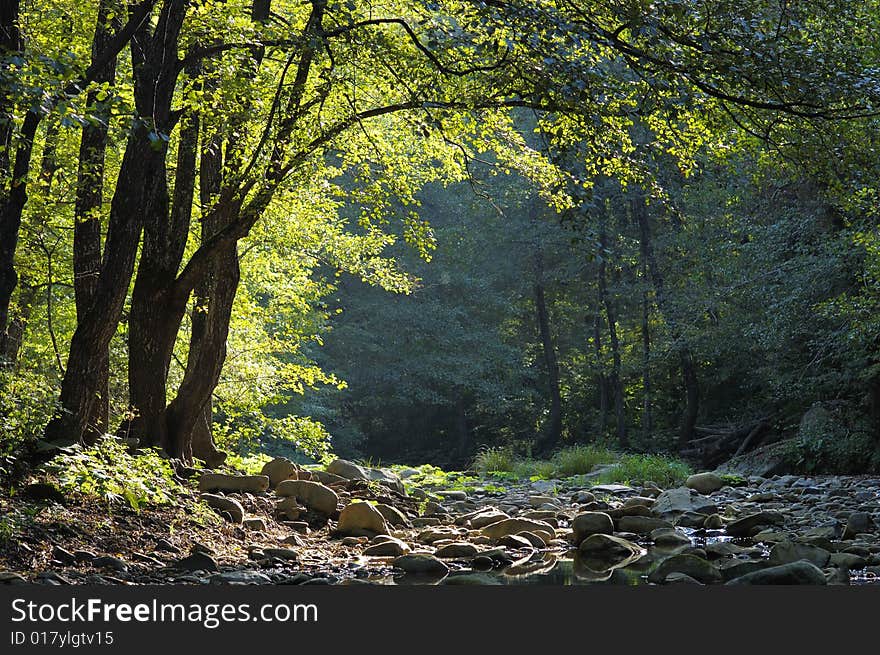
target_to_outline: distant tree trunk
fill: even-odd
[[[100,120],[83,126],[79,152],[76,192],[73,255],[75,302],[78,322],[84,320],[96,293],[101,266],[101,234],[102,222],[100,213],[103,200],[103,180],[109,124],[109,108],[98,104],[97,91],[89,91],[86,102]],[[87,421],[88,429],[84,440],[91,443],[101,434],[107,432],[109,419],[109,346],[98,355],[96,387],[97,391],[91,415]],[[107,19],[118,2],[114,0],[100,0],[97,21],[92,47],[92,62],[101,61],[108,53],[108,44],[112,36]],[[112,84],[115,79],[116,57],[110,57],[105,67],[96,75],[96,82]]]
[[[607,430],[609,415],[609,382],[605,372],[605,368],[602,353],[601,339],[602,325],[602,311],[601,306],[597,303],[596,312],[593,321],[593,333],[594,351],[596,370],[596,382],[599,394],[599,418],[598,434],[604,436]]]
[[[472,453],[473,445],[472,434],[468,424],[467,413],[467,405],[464,398],[460,398],[456,401],[455,410],[455,421],[457,437],[456,458],[464,467]]]
[[[699,384],[696,365],[688,345],[684,341],[676,319],[668,309],[666,299],[664,281],[655,256],[651,236],[650,220],[643,196],[639,195],[633,201],[633,212],[639,224],[643,258],[647,263],[655,291],[658,308],[669,325],[672,338],[678,351],[685,397],[685,407],[683,412],[679,431],[678,446],[680,450],[685,449],[692,439],[699,412]]]
[[[653,431],[652,400],[650,361],[651,346],[650,325],[651,302],[648,288],[649,282],[649,275],[648,252],[650,247],[646,221],[639,219],[641,237],[640,241],[641,271],[643,284],[642,303],[642,336],[643,358],[643,411],[642,420],[643,436],[646,441],[650,439]],[[634,203],[633,209],[636,214],[643,209],[638,207],[638,198]]]
[[[606,220],[603,214],[599,227],[599,242],[601,250],[598,277],[598,282],[600,298],[605,310],[612,354],[612,372],[610,378],[610,385],[614,394],[617,436],[620,447],[625,449],[629,447],[629,443],[626,419],[624,391],[621,376],[621,362],[620,345],[617,332],[616,306],[608,291],[607,284],[607,271],[606,259],[608,255],[608,244]]]
[[[31,285],[25,276],[18,286],[18,295],[16,303],[16,308],[7,327],[6,338],[4,346],[5,350],[0,357],[0,369],[6,368],[15,373],[19,359],[19,354],[24,341],[26,331],[39,291],[40,285]]]
[[[537,318],[547,374],[547,386],[550,397],[550,412],[543,437],[539,447],[539,452],[548,453],[560,443],[562,434],[562,409],[559,368],[556,351],[551,332],[543,279],[543,254],[538,247],[535,256],[535,270],[536,280],[533,288]]]

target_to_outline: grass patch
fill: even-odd
[[[590,473],[597,465],[611,463],[617,460],[619,456],[613,450],[593,445],[568,447],[557,452],[548,460],[538,460],[528,457],[517,457],[512,448],[508,447],[488,448],[479,453],[474,461],[473,468],[481,473],[494,475],[498,477],[505,477],[509,474],[518,479],[544,479],[565,478]]]
[[[587,446],[577,446],[564,449],[555,454],[551,460],[556,468],[556,477],[568,477],[590,473],[597,465],[615,462],[618,458],[617,454],[606,448],[589,445]]]
[[[517,465],[523,461],[518,459],[511,447],[493,447],[481,450],[477,455],[473,464],[473,468],[478,471],[485,473],[494,472],[506,472],[511,473],[516,472]]]
[[[665,488],[682,484],[688,476],[692,474],[692,470],[688,464],[678,459],[659,455],[625,455],[599,478],[599,483],[619,483],[652,481]]]

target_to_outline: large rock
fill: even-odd
[[[655,513],[662,515],[674,515],[689,512],[708,514],[714,513],[717,509],[715,503],[710,499],[686,487],[680,487],[667,490],[658,495],[652,508]]]
[[[776,474],[782,473],[789,468],[788,459],[792,441],[787,440],[761,446],[747,453],[732,458],[716,468],[716,472],[734,474],[747,478],[757,476],[766,478]]]
[[[792,563],[797,561],[804,560],[809,562],[820,568],[827,565],[831,556],[830,552],[819,547],[803,543],[796,543],[789,541],[783,541],[774,545],[770,552],[769,563],[775,566]]]
[[[748,515],[730,523],[726,526],[726,531],[729,535],[739,537],[749,537],[758,532],[762,527],[773,526],[780,526],[784,524],[784,517],[780,512],[764,511]]]
[[[674,526],[670,522],[656,518],[640,516],[624,516],[618,520],[618,529],[622,532],[630,532],[638,534],[648,534],[659,528],[665,528],[670,529]]]
[[[547,532],[551,535],[555,535],[555,529],[547,522],[520,518],[508,518],[492,524],[483,528],[482,533],[491,539],[499,539],[507,535],[516,534],[522,532],[539,530]]]
[[[370,478],[368,474],[364,468],[350,461],[342,459],[336,459],[325,468],[327,472],[349,480],[369,480]]]
[[[301,507],[297,498],[293,496],[289,496],[281,498],[277,502],[275,508],[276,515],[283,520],[294,521],[298,520],[302,514],[303,508]]]
[[[868,512],[854,512],[849,515],[844,533],[842,538],[848,540],[855,538],[856,535],[862,533],[871,533],[875,531],[875,526],[871,516]]]
[[[215,473],[204,473],[199,480],[199,491],[209,492],[214,491],[260,493],[267,491],[270,484],[270,480],[268,476],[262,475],[231,475]]]
[[[219,495],[207,493],[202,493],[200,498],[219,513],[226,516],[233,522],[239,524],[243,523],[244,514],[244,510],[241,504],[234,499]]]
[[[580,555],[590,558],[619,563],[625,561],[636,561],[644,552],[639,546],[620,537],[598,533],[589,536],[581,542],[579,549]]]
[[[392,563],[394,567],[402,570],[408,574],[418,576],[443,577],[448,573],[449,569],[447,565],[432,555],[424,554],[409,554],[396,558]]]
[[[284,497],[294,497],[308,508],[329,516],[335,512],[338,502],[338,496],[333,490],[319,483],[303,480],[284,480],[276,488],[277,495]]]
[[[280,482],[290,479],[298,479],[300,468],[289,460],[282,457],[278,457],[264,464],[261,474],[269,478],[271,488],[275,488]]]
[[[373,536],[377,534],[388,534],[388,529],[382,514],[367,502],[354,502],[342,509],[337,527],[337,533],[342,536]]]
[[[404,555],[410,552],[410,547],[402,541],[392,537],[390,537],[379,543],[374,544],[366,548],[363,552],[364,556],[377,557],[379,556],[384,557],[392,556],[396,557]]]
[[[614,525],[612,519],[608,514],[600,512],[584,512],[575,517],[572,523],[573,536],[572,543],[576,546],[580,544],[585,538],[593,534],[613,534],[614,530]]]
[[[405,488],[401,479],[394,473],[387,469],[381,469],[367,468],[366,472],[370,479],[379,483],[400,493],[405,494]]]
[[[488,526],[510,518],[509,515],[501,511],[492,509],[493,510],[483,511],[469,519],[470,525],[473,529],[482,529]]]
[[[729,585],[827,585],[826,579],[821,569],[806,561],[798,561],[791,563],[762,569],[734,578],[725,584]]]
[[[692,475],[688,477],[685,483],[685,487],[695,490],[701,494],[709,494],[719,490],[726,484],[720,476],[711,472],[704,472]]]
[[[671,573],[682,573],[704,584],[713,584],[722,582],[722,576],[718,569],[705,559],[689,554],[678,554],[664,560],[648,575],[648,581],[656,584],[664,582]]]
[[[443,546],[436,551],[435,556],[439,558],[450,559],[471,559],[477,556],[479,552],[475,545],[465,542],[456,542]]]
[[[376,503],[375,508],[383,517],[387,523],[394,526],[409,527],[410,523],[406,516],[398,509],[389,505],[381,503]]]

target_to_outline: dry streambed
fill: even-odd
[[[665,584],[859,584],[880,581],[880,478],[846,476],[749,478],[732,487],[714,473],[696,474],[681,488],[661,489],[657,484],[579,486],[565,479],[510,485],[504,493],[477,488],[472,491],[405,491],[402,481],[390,471],[365,468],[343,460],[334,461],[325,471],[308,471],[280,458],[268,463],[259,476],[199,473],[200,497],[228,522],[222,538],[234,549],[191,542],[186,550],[166,539],[155,539],[151,551],[129,557],[68,550],[54,543],[48,568],[33,576],[21,571],[1,572],[0,581],[11,582],[134,584],[355,584],[359,583],[520,584],[642,583]]]

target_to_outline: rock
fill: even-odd
[[[233,492],[261,493],[267,491],[269,487],[270,481],[268,477],[264,475],[231,475],[215,473],[204,473],[199,480],[199,491],[208,492],[218,491]]]
[[[304,479],[317,482],[329,486],[343,484],[345,484],[350,481],[346,478],[321,470],[310,471],[304,472],[309,477],[304,477],[302,472],[299,479]]]
[[[678,572],[670,572],[662,582],[667,585],[702,585],[703,583],[684,573]]]
[[[724,527],[724,521],[719,514],[716,513],[706,517],[702,527],[706,529],[715,530],[720,529]]]
[[[196,552],[172,564],[173,568],[190,571],[202,570],[205,571],[219,571],[218,566],[215,560],[210,556],[204,553]]]
[[[391,556],[396,557],[404,555],[410,552],[410,548],[407,544],[400,540],[395,538],[389,538],[386,540],[372,545],[366,548],[363,552],[364,556],[377,557],[384,557]]]
[[[15,572],[9,571],[0,571],[0,584],[15,585],[28,583],[27,579]]]
[[[662,561],[648,576],[648,581],[657,584],[663,582],[670,573],[676,572],[685,574],[704,584],[714,584],[722,582],[722,575],[711,563],[706,560],[691,554],[677,554]]]
[[[588,536],[580,545],[579,548],[580,553],[584,555],[606,559],[610,559],[623,560],[640,556],[643,552],[639,546],[622,538],[599,533]]]
[[[618,530],[624,532],[630,532],[638,534],[647,534],[659,528],[671,528],[674,526],[668,521],[651,517],[635,516],[625,516],[618,520]]]
[[[383,517],[387,523],[394,526],[409,527],[410,523],[406,516],[401,511],[394,507],[383,503],[377,503],[374,507]]]
[[[604,494],[621,495],[633,493],[637,491],[628,485],[614,484],[603,484],[591,487],[591,491],[595,494]]]
[[[726,473],[733,474],[748,478],[753,478],[757,477],[766,478],[784,470],[787,465],[787,454],[790,449],[791,441],[781,441],[771,444],[760,446],[749,452],[731,458],[717,468],[716,472],[722,474]]]
[[[256,571],[244,570],[232,571],[211,575],[208,581],[215,584],[243,585],[262,584],[271,584],[272,580],[266,575]]]
[[[687,478],[685,485],[687,488],[695,490],[701,494],[709,494],[719,490],[726,484],[720,476],[711,472],[704,472],[692,475]]]
[[[388,534],[388,529],[382,514],[367,502],[352,502],[342,510],[336,530],[337,534],[345,536],[372,536],[378,534]]]
[[[289,521],[296,521],[301,515],[304,509],[299,505],[299,501],[296,497],[288,496],[280,499],[276,502],[275,509],[276,516]]]
[[[284,480],[276,488],[277,495],[284,497],[294,497],[308,508],[326,515],[335,513],[338,502],[338,496],[333,490],[320,483],[302,480]]]
[[[865,568],[867,563],[866,559],[863,557],[855,554],[843,552],[831,553],[829,560],[829,564],[836,567],[851,570],[859,570]]]
[[[875,528],[871,515],[864,511],[853,512],[849,515],[842,539],[851,540],[858,534],[865,533],[872,533]]]
[[[201,493],[200,498],[213,509],[217,510],[220,514],[225,516],[234,523],[242,524],[244,515],[244,509],[237,500],[223,496],[207,493]]]
[[[555,529],[547,523],[528,519],[516,518],[508,518],[492,524],[482,529],[482,533],[486,536],[492,539],[499,539],[507,535],[516,534],[527,531],[543,530],[555,535]]]
[[[685,487],[680,487],[664,491],[658,495],[652,508],[654,512],[660,515],[677,514],[688,512],[707,514],[714,513],[718,509],[712,500]]]
[[[658,534],[651,533],[655,545],[662,548],[676,548],[680,546],[687,546],[691,544],[691,541],[689,537],[683,533],[676,531],[663,530]]]
[[[526,548],[531,548],[532,546],[530,541],[518,535],[506,535],[496,542],[501,546],[516,550]]]
[[[174,553],[176,554],[181,552],[179,548],[170,543],[167,539],[162,538],[162,539],[157,540],[155,548],[158,550]],[[92,559],[94,556],[92,554]]]
[[[559,485],[560,484],[558,480],[538,480],[530,484],[531,488],[536,491],[543,494],[555,492]]]
[[[751,514],[741,518],[727,525],[726,531],[729,535],[739,537],[748,537],[757,532],[762,527],[772,525],[780,526],[784,524],[784,518],[782,514],[778,512],[763,511],[757,513]]]
[[[584,504],[594,502],[596,501],[596,496],[592,493],[588,491],[578,491],[571,497],[571,502],[577,504]]]
[[[781,565],[760,569],[732,579],[726,585],[771,585],[775,584],[788,585],[823,585],[827,583],[825,576],[821,569],[806,561],[799,561]]]
[[[254,531],[266,531],[268,528],[266,521],[260,517],[251,517],[243,519],[243,528]]]
[[[275,488],[280,482],[290,479],[298,479],[300,468],[289,460],[282,457],[277,457],[263,465],[261,471],[261,475],[268,477],[271,488]]]
[[[433,555],[423,554],[407,554],[393,560],[392,565],[396,568],[400,569],[410,575],[419,576],[442,577],[446,575],[449,570],[448,566]]]
[[[572,541],[573,545],[577,546],[587,537],[593,534],[613,534],[614,530],[614,525],[612,519],[608,514],[600,512],[585,512],[576,516],[573,520],[571,525],[573,530]]]
[[[499,522],[506,519],[510,518],[509,515],[503,512],[495,510],[490,510],[492,511],[483,512],[471,518],[469,522],[471,527],[475,529],[481,529],[485,527]]]
[[[828,563],[831,554],[827,551],[818,547],[802,543],[796,543],[789,541],[781,541],[773,546],[770,552],[769,563],[774,566],[782,565],[804,560],[809,562],[820,568],[824,567]]]
[[[448,585],[477,585],[481,586],[494,585],[502,585],[496,576],[485,574],[487,573],[465,573],[467,574],[450,575],[443,580],[441,584]]]
[[[76,557],[74,554],[59,546],[54,545],[52,549],[52,559],[63,565],[68,565],[76,563]]]
[[[128,569],[128,564],[123,560],[117,557],[111,556],[101,556],[91,560],[91,565],[95,568],[106,568],[121,572],[126,572]]]
[[[439,491],[435,494],[444,500],[455,501],[463,501],[467,500],[467,496],[466,492],[462,491],[452,490],[447,491]]]
[[[271,547],[262,549],[265,557],[289,561],[296,561],[299,559],[299,555],[295,550],[287,548],[274,548]]]
[[[40,482],[36,482],[27,485],[20,491],[20,496],[28,500],[37,501],[49,501],[58,503],[63,505],[66,501],[64,494],[54,485],[50,483]]]
[[[516,536],[520,537],[526,540],[535,548],[541,549],[547,546],[548,539],[538,533],[527,531],[518,532]]]
[[[370,478],[368,474],[364,468],[350,461],[341,459],[337,459],[325,468],[327,472],[349,480],[369,480]]]
[[[401,479],[391,471],[387,469],[381,469],[367,468],[366,472],[370,480],[377,482],[402,494],[405,494],[405,488]]]
[[[455,542],[444,546],[437,550],[435,556],[439,558],[450,559],[471,559],[479,553],[478,549],[472,544],[465,542]]]

